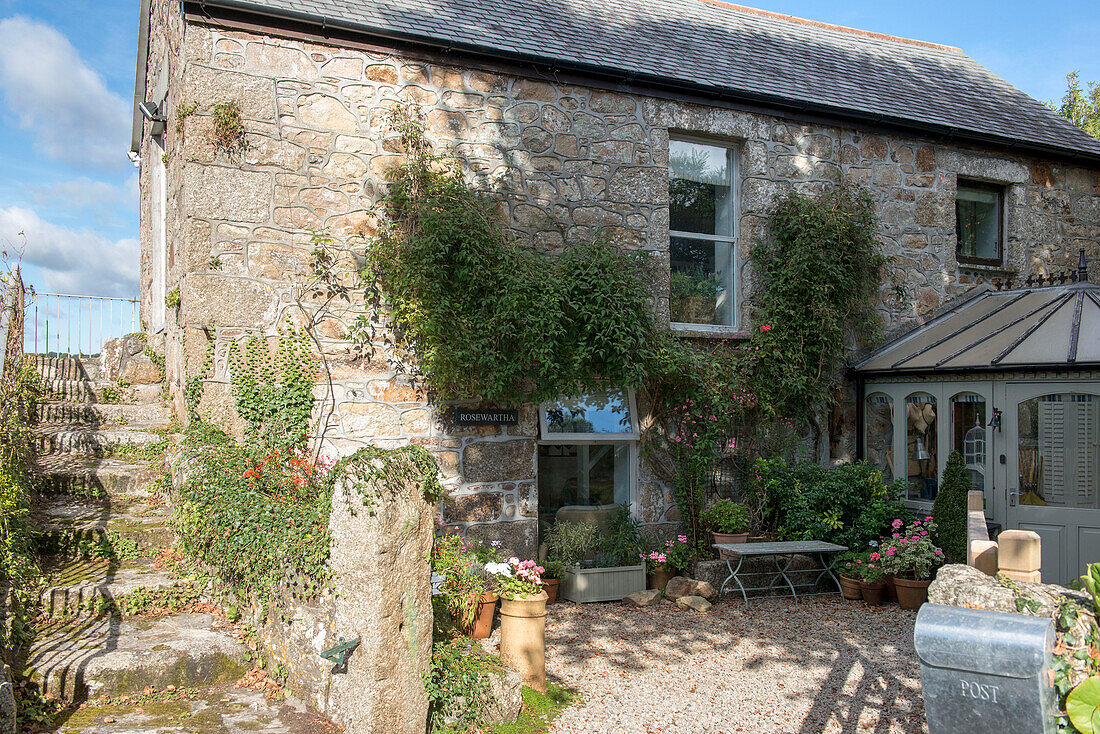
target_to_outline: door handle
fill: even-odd
[[[1008,491],[1008,502],[1010,507],[1015,507],[1017,503],[1017,498],[1019,497],[1019,493],[1016,489],[1012,489]]]

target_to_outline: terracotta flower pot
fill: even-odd
[[[662,567],[658,567],[655,572],[646,576],[648,589],[657,589],[663,592],[669,580],[676,575],[676,570]]]
[[[545,621],[547,596],[544,591],[536,595],[501,599],[501,626],[500,657],[503,664],[519,673],[523,684],[541,693],[546,693],[545,660]]]
[[[543,579],[541,583],[541,587],[548,597],[547,603],[548,605],[553,604],[557,601],[560,582],[560,579]]]
[[[749,537],[748,533],[722,533],[712,532],[713,542],[715,544],[731,544],[746,543]]]
[[[895,577],[892,575],[888,575],[883,579],[886,586],[884,596],[884,601],[888,603],[895,603],[898,601],[898,597],[895,584]]]
[[[903,609],[917,610],[927,599],[930,580],[917,580],[901,578],[896,578],[895,580],[898,602]]]
[[[463,632],[473,639],[478,640],[487,638],[491,634],[494,615],[498,599],[497,594],[490,592],[485,592],[480,596],[472,622],[463,626]]]
[[[838,576],[841,588],[843,598],[850,600],[860,600],[862,597],[862,593],[859,579],[845,576],[841,574]]]
[[[860,585],[861,593],[864,600],[869,606],[877,606],[882,604],[884,591],[886,584],[882,581],[872,584],[861,580]]]

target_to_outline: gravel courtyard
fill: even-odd
[[[726,599],[704,616],[667,602],[643,609],[617,604],[577,605],[563,602],[550,607],[547,625],[547,667],[550,678],[579,690],[584,700],[563,712],[549,731],[568,734],[679,732],[712,734],[738,732],[810,734],[926,732],[918,666],[911,640],[916,612],[901,611],[896,605],[875,608],[834,597],[816,597],[795,604],[788,599],[753,600],[747,613],[742,603]]]

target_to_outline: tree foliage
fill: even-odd
[[[1100,83],[1090,81],[1087,85],[1087,91],[1082,87],[1078,71],[1073,71],[1067,75],[1067,90],[1061,101],[1060,105],[1055,103],[1048,103],[1049,107],[1057,112],[1064,118],[1093,137],[1100,139]]]

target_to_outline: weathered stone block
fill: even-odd
[[[536,540],[537,532],[537,520],[517,520],[511,521],[468,525],[465,529],[465,535],[470,538],[488,541],[499,540],[501,544],[501,550],[507,555],[514,555],[520,558],[535,558],[537,554]]]
[[[479,492],[475,493],[448,497],[443,503],[443,518],[446,523],[459,522],[490,522],[496,520],[500,517],[503,507],[503,495],[498,492]]]
[[[480,482],[498,482],[531,479],[535,478],[535,441],[524,440],[486,441],[470,444],[463,451],[463,472],[465,481],[473,483]]]
[[[266,222],[270,215],[273,186],[270,174],[263,172],[245,171],[238,168],[188,163],[184,168],[184,210],[193,216],[212,219],[230,219],[243,222]]]
[[[657,589],[648,589],[648,590],[631,593],[623,598],[623,603],[629,606],[636,606],[643,607],[652,605],[659,602],[662,597],[661,591]]]
[[[690,595],[680,597],[676,599],[676,605],[682,608],[693,610],[700,613],[705,613],[709,611],[713,605],[701,596]]]
[[[315,63],[300,49],[269,43],[249,43],[245,50],[245,57],[248,70],[267,76],[300,80],[311,80],[316,78],[317,74]]]
[[[299,97],[297,108],[297,115],[300,122],[308,127],[347,132],[357,132],[359,128],[358,118],[337,98],[327,95],[314,93]]]
[[[181,320],[185,325],[202,326],[256,328],[274,324],[277,307],[277,295],[271,287],[256,281],[213,273],[191,273],[184,280],[181,287]]]
[[[371,438],[396,436],[401,434],[401,427],[398,413],[393,407],[380,403],[343,403],[339,410],[345,435],[352,438]]]
[[[192,64],[188,66],[185,73],[183,99],[197,104],[203,109],[208,111],[217,103],[227,101],[236,101],[243,118],[267,121],[275,120],[275,90],[273,81],[259,76]]]

